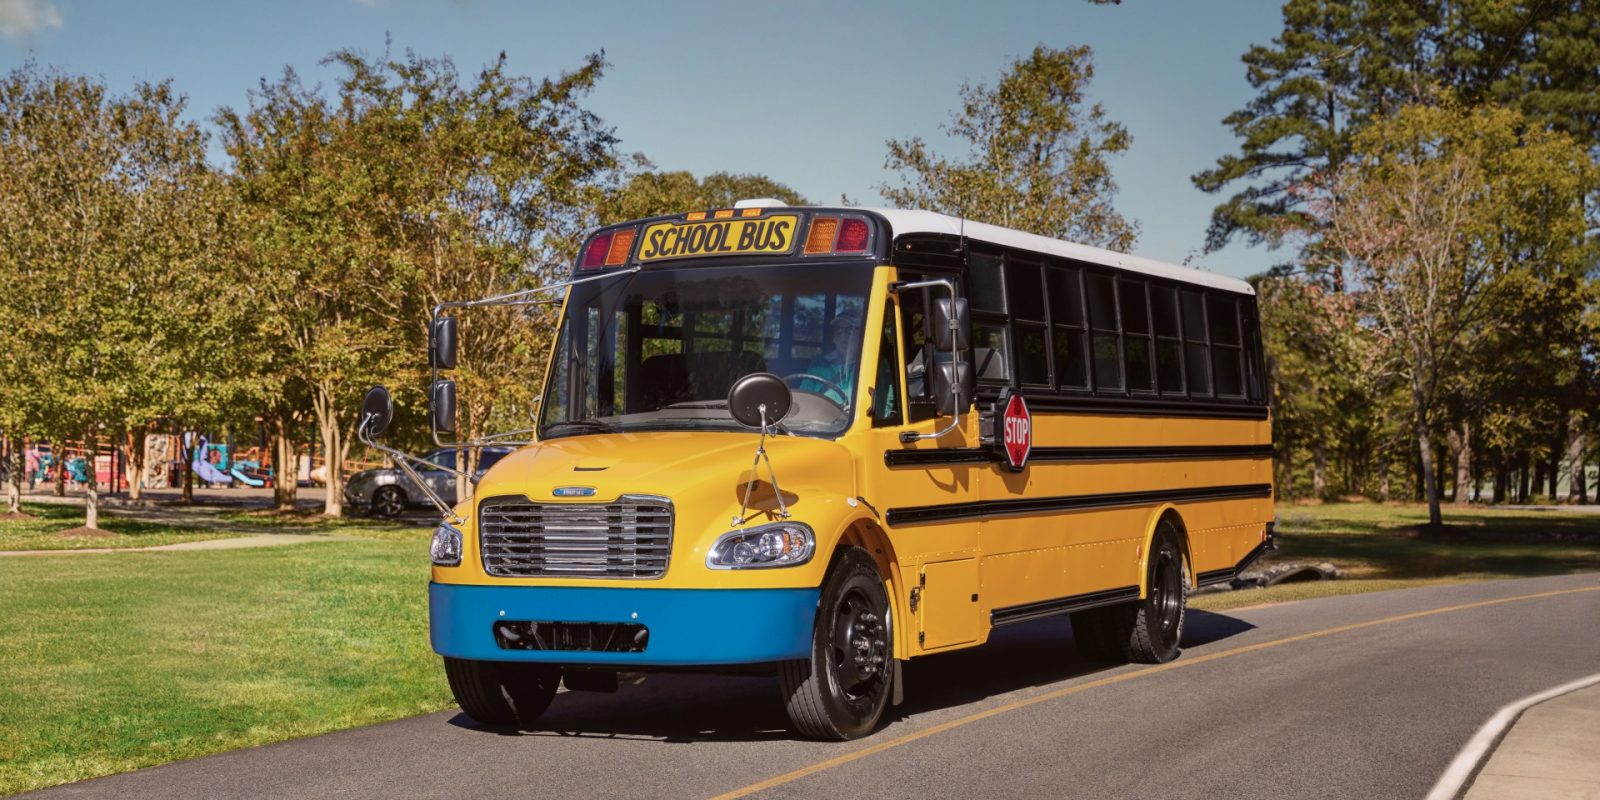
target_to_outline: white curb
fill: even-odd
[[[1481,727],[1444,772],[1425,800],[1455,800],[1467,786],[1469,780],[1515,720],[1530,707],[1566,694],[1600,683],[1600,674],[1594,674],[1516,701],[1501,708]]]

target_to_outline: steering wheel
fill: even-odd
[[[795,373],[781,377],[786,384],[799,379],[814,381],[824,385],[826,391],[831,391],[841,400],[835,404],[846,410],[850,407],[849,393],[837,384],[827,379],[808,373]],[[822,392],[812,392],[800,389],[796,386],[796,391],[802,391],[833,401]]]

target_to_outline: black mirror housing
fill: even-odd
[[[936,348],[942,351],[964,351],[970,349],[970,318],[966,298],[936,298],[933,302],[930,324]],[[952,319],[955,323],[952,331]]]
[[[432,427],[436,433],[455,433],[457,428],[456,417],[456,383],[451,380],[437,380],[430,386],[430,407]]]
[[[380,385],[371,388],[366,394],[362,404],[361,412],[362,416],[360,425],[372,439],[382,438],[393,418],[393,406],[392,397],[386,388]]]
[[[735,381],[729,392],[728,405],[730,413],[736,421],[747,427],[761,429],[764,423],[768,426],[775,425],[790,413],[793,400],[792,392],[782,378],[771,373],[761,372],[746,375]]]
[[[975,380],[971,366],[965,359],[952,362],[941,362],[934,365],[932,380],[937,414],[942,416],[963,413],[971,407],[975,397]],[[956,397],[953,387],[959,387],[959,398]]]
[[[431,323],[429,349],[430,361],[433,368],[442,370],[455,368],[457,364],[457,345],[458,335],[457,320],[452,317],[441,316],[434,319]]]

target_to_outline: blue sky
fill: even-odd
[[[331,85],[334,74],[317,65],[330,51],[347,47],[378,55],[390,36],[395,49],[451,56],[465,73],[504,52],[517,73],[541,78],[578,65],[585,54],[603,49],[612,65],[588,103],[621,137],[624,150],[644,153],[662,169],[764,173],[818,202],[836,202],[842,195],[871,206],[879,201],[875,186],[893,177],[883,169],[886,139],[920,135],[948,154],[957,150],[941,133],[963,82],[992,84],[1007,64],[1039,43],[1059,47],[1088,43],[1096,54],[1092,95],[1133,134],[1133,147],[1114,162],[1118,209],[1142,226],[1135,253],[1241,276],[1261,271],[1283,255],[1236,245],[1214,254],[1199,256],[1210,209],[1221,199],[1195,190],[1188,178],[1238,146],[1220,120],[1253,97],[1239,58],[1251,44],[1266,44],[1281,30],[1280,0],[1228,0],[1210,3],[1138,0],[1103,7],[1080,0],[1012,2],[626,2],[584,3],[364,0],[237,2],[0,0],[0,65],[9,70],[27,60],[99,76],[119,91],[136,81],[169,78],[190,98],[192,115],[206,118],[219,106],[243,107],[257,81],[292,65],[306,77]]]

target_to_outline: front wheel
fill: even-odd
[[[805,736],[830,740],[847,740],[865,736],[875,729],[888,702],[891,690],[893,649],[887,590],[872,558],[861,548],[850,548],[836,560],[823,584],[812,636],[812,652],[808,659],[785,662],[780,666],[780,683],[789,717],[796,731]]]
[[[479,723],[488,726],[530,725],[548,708],[560,684],[560,668],[549,665],[467,660],[444,657],[445,671],[453,695],[462,711]]]

